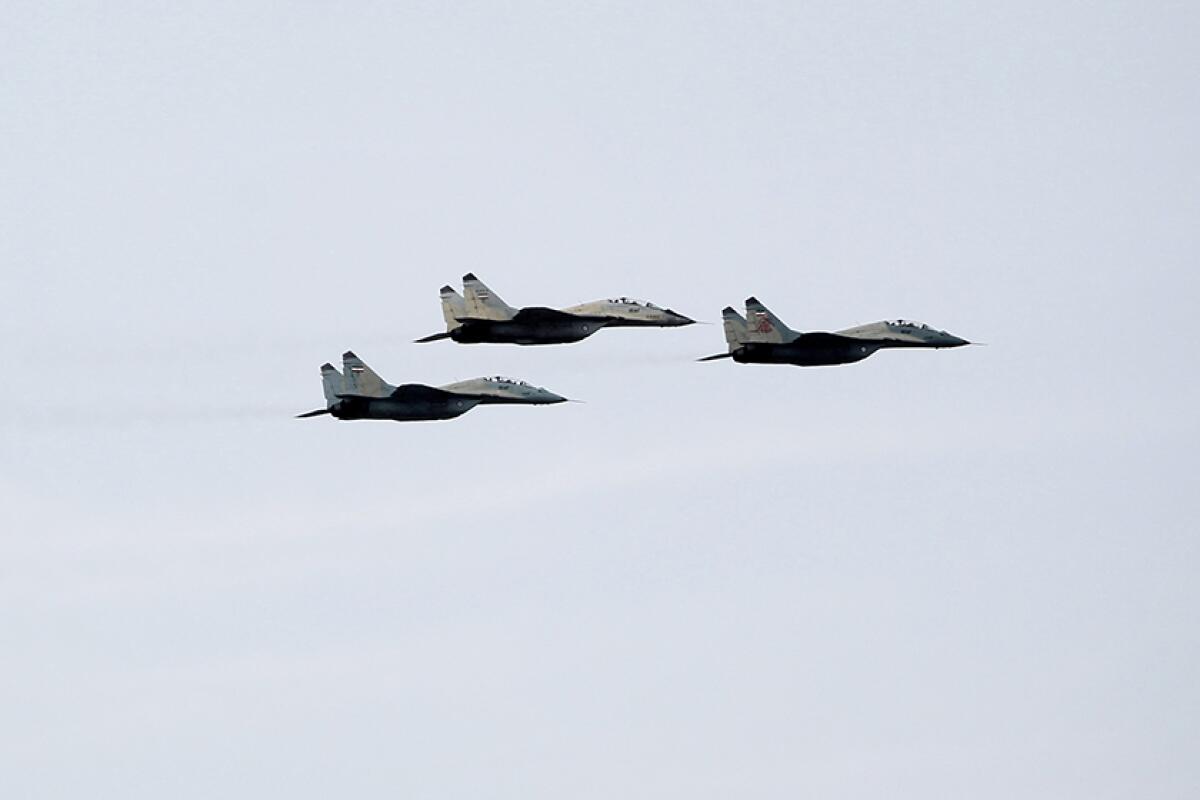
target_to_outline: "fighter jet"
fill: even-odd
[[[453,419],[479,405],[494,404],[519,404],[536,405],[566,402],[566,398],[519,380],[500,377],[479,378],[437,387],[418,384],[404,384],[397,387],[387,383],[351,351],[343,354],[343,373],[327,362],[320,368],[327,407],[300,414],[296,418],[305,418],[328,414],[340,420],[379,419],[402,421],[419,421]]]
[[[523,345],[557,344],[577,342],[605,327],[674,327],[692,324],[692,320],[671,310],[623,297],[586,303],[560,310],[543,307],[512,308],[473,274],[469,273],[463,276],[464,293],[460,295],[449,285],[440,289],[443,314],[447,330],[416,340],[419,344],[448,338],[459,343],[511,343]]]
[[[966,345],[971,342],[921,323],[903,320],[881,321],[834,332],[801,332],[790,329],[755,298],[746,299],[746,314],[744,318],[732,307],[723,308],[723,323],[729,352],[698,359],[705,362],[729,357],[739,363],[789,364],[800,366],[838,365],[861,361],[881,349],[894,348],[948,348]]]

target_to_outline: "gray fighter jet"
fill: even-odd
[[[723,308],[723,323],[729,352],[698,359],[705,362],[729,357],[740,363],[790,364],[800,366],[838,365],[861,361],[881,349],[894,348],[948,348],[966,345],[971,342],[921,323],[903,320],[885,321],[867,324],[835,332],[799,332],[790,329],[755,298],[746,299],[746,314],[744,318],[732,307]]]
[[[536,405],[566,402],[566,398],[518,380],[500,377],[479,378],[438,387],[417,384],[389,385],[351,351],[343,355],[343,373],[327,362],[320,368],[327,407],[297,415],[299,419],[328,414],[340,420],[379,419],[402,421],[419,421],[453,419],[479,405],[494,404],[517,404]]]
[[[508,343],[524,345],[556,344],[577,342],[606,327],[674,327],[688,325],[694,321],[671,310],[624,297],[590,302],[559,310],[543,307],[512,308],[472,274],[468,273],[463,278],[464,293],[460,295],[449,285],[440,290],[443,314],[447,330],[416,340],[419,344],[448,338],[459,343]]]

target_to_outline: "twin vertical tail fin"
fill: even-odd
[[[728,306],[722,310],[723,325],[726,340],[730,353],[749,341],[747,322],[734,308]]]
[[[465,316],[476,319],[503,321],[512,319],[518,311],[507,304],[472,273],[467,273],[463,278],[465,307],[467,312]]]
[[[426,343],[451,338],[452,333],[463,325],[462,319],[469,317],[466,301],[449,284],[440,288],[440,296],[443,316],[446,327],[445,332],[440,332],[415,340],[416,343]]]
[[[451,286],[447,285],[441,288],[440,293],[443,316],[446,324],[447,332],[452,331],[462,326],[461,319],[468,316],[466,303],[463,297],[456,292]]]
[[[712,361],[731,357],[733,353],[749,341],[748,337],[746,320],[732,307],[727,307],[722,310],[723,326],[728,350],[724,353],[715,354],[697,360],[701,361]]]
[[[397,388],[387,383],[376,373],[352,352],[348,351],[343,354],[343,390],[340,394],[346,394],[370,397],[387,397]]]
[[[754,297],[749,297],[745,302],[746,314],[747,341],[767,343],[784,343],[792,341],[799,337],[799,333],[791,329]]]
[[[343,382],[343,375],[331,363],[325,363],[321,368],[323,389],[327,407],[331,407],[338,402],[338,395],[344,393]]]
[[[327,407],[295,415],[299,418],[309,418],[332,413],[332,409],[339,401],[338,395],[343,394],[343,382],[342,375],[331,363],[324,363],[321,368],[323,389]]]
[[[480,320],[503,321],[512,319],[517,314],[517,309],[511,307],[472,274],[463,275],[464,294],[460,296],[449,284],[440,289],[441,307],[447,331],[416,339],[416,343],[427,343],[452,337],[453,332],[462,327],[465,320],[471,319]]]
[[[801,334],[788,327],[754,297],[746,299],[746,317],[730,306],[722,310],[723,325],[728,352],[699,359],[701,361],[710,361],[733,356],[738,349],[748,344],[769,343],[781,344],[795,341]]]

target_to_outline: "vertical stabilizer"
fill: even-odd
[[[325,363],[321,368],[322,379],[324,394],[327,403],[327,407],[331,407],[339,401],[337,395],[344,393],[343,384],[343,376],[331,363]]]
[[[343,393],[371,397],[387,397],[397,388],[387,383],[376,373],[352,352],[348,351],[343,356]]]
[[[463,276],[464,293],[467,315],[472,318],[501,321],[512,319],[518,311],[507,304],[472,273]]]
[[[749,341],[747,322],[733,307],[727,307],[722,310],[723,323],[726,340],[730,353]]]
[[[468,316],[467,307],[464,298],[455,291],[450,285],[441,287],[440,292],[443,315],[448,332],[459,328],[462,324],[459,320]]]
[[[792,341],[798,338],[799,334],[791,329],[754,297],[750,297],[745,301],[747,333],[749,341],[767,343],[784,343]]]

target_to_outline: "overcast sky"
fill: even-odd
[[[0,434],[0,794],[7,798],[405,797],[410,798],[818,797],[1195,798],[1200,791],[1200,570],[1196,340],[1200,198],[1200,11],[1191,3],[238,3],[0,3],[0,353],[7,376]],[[693,362],[724,347],[720,326],[604,331],[577,345],[536,348],[410,343],[443,327],[436,290],[473,270],[510,304],[563,306],[617,294],[641,297],[709,322],[754,293],[795,329],[830,330],[897,316],[922,320],[989,347],[881,353],[855,366],[807,369]],[[587,402],[534,408],[483,407],[454,422],[405,424],[291,418],[322,403],[318,365],[352,348],[389,381],[437,384],[499,372]]]

